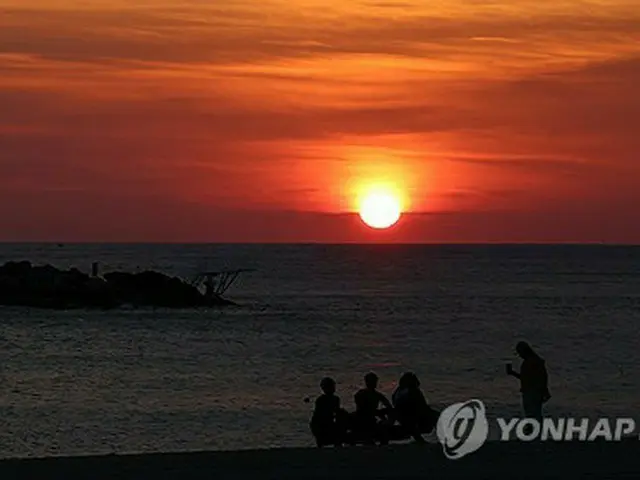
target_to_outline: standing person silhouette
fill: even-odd
[[[521,341],[516,346],[516,352],[523,360],[520,371],[516,373],[511,364],[507,364],[506,369],[507,374],[520,380],[523,410],[524,410],[525,417],[535,419],[541,422],[543,417],[542,410],[543,404],[547,402],[551,397],[548,387],[548,377],[545,362],[532,348],[528,343]]]

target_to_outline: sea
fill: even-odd
[[[90,272],[92,262],[99,262],[101,271],[150,269],[189,279],[202,270],[248,268],[226,293],[239,306],[201,310],[142,309],[51,311],[28,308],[0,307],[0,457],[20,457],[314,446],[307,424],[322,376],[334,377],[343,407],[353,410],[353,396],[370,370],[379,374],[381,391],[390,397],[402,372],[413,371],[419,376],[427,400],[437,409],[474,398],[484,401],[489,418],[521,416],[518,382],[505,374],[505,363],[520,367],[513,347],[520,340],[528,341],[547,362],[552,397],[544,413],[551,417],[637,417],[640,394],[640,247],[587,245],[165,245],[1,244],[0,261],[24,260]]]

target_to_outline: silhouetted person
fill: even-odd
[[[355,429],[363,438],[366,443],[375,443],[375,440],[379,440],[383,443],[388,443],[387,435],[388,427],[387,422],[381,423],[390,417],[392,413],[393,407],[390,401],[380,392],[377,389],[379,378],[375,373],[371,372],[364,376],[365,384],[365,388],[361,389],[355,394],[354,399],[356,406],[356,410],[353,417]]]
[[[420,381],[414,373],[408,372],[402,376],[392,397],[395,415],[402,428],[419,443],[425,443],[422,433],[430,433],[436,425],[439,414],[429,406],[420,388]]]
[[[545,362],[527,343],[521,341],[516,346],[516,352],[523,360],[520,372],[514,371],[511,364],[507,365],[507,374],[515,377],[520,380],[521,387],[522,401],[525,417],[536,419],[542,422],[542,410],[543,404],[551,398],[548,387],[548,377]]]
[[[310,423],[310,427],[318,446],[331,445],[341,446],[345,440],[347,412],[341,408],[339,397],[335,395],[336,389],[336,383],[332,378],[324,377],[320,384],[323,394],[316,399],[314,411]]]

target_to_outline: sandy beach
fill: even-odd
[[[250,479],[257,478],[282,479],[421,479],[425,478],[514,479],[601,479],[638,478],[640,470],[637,460],[638,440],[614,443],[488,443],[478,451],[462,459],[453,461],[445,458],[439,444],[331,449],[283,449],[225,452],[168,453],[90,457],[31,459],[11,459],[0,462],[0,479],[33,479],[37,478],[58,479],[82,478],[101,479],[143,479],[161,477],[187,479]]]

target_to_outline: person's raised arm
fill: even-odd
[[[510,363],[506,365],[506,371],[507,375],[509,375],[519,379],[521,378],[521,374],[515,371]]]

